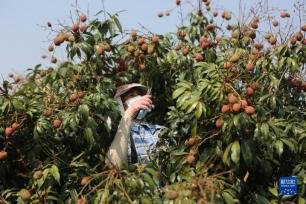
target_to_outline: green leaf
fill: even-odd
[[[269,132],[269,127],[267,123],[262,123],[260,128],[261,132],[265,138],[268,136]]]
[[[172,98],[175,99],[183,93],[186,89],[185,87],[181,87],[177,89],[173,92]]]
[[[226,190],[225,190],[221,192],[222,196],[227,204],[232,204],[239,203],[239,200],[233,197],[233,195]]]
[[[228,156],[229,158],[229,153],[233,144],[234,143],[232,143],[228,145],[224,152],[223,156],[223,160],[224,164],[230,165],[229,164]]]
[[[94,143],[94,140],[93,133],[92,129],[87,127],[87,129],[86,127],[84,131],[85,135],[85,139],[89,147],[89,149],[91,149]]]
[[[279,156],[281,156],[283,152],[283,142],[279,140],[277,140],[274,145],[275,148],[277,153],[278,153]]]
[[[24,105],[22,101],[18,99],[13,99],[13,101],[12,101],[14,109],[18,112],[20,112],[24,111]]]
[[[189,91],[185,91],[179,98],[178,96],[177,103],[177,107],[181,107],[186,101],[186,100],[190,98],[191,92]]]
[[[147,173],[143,173],[141,174],[142,176],[144,181],[147,185],[151,191],[152,193],[154,190],[156,185],[154,181],[151,176],[150,177]]]
[[[290,142],[290,139],[286,139],[282,138],[281,141],[287,145],[292,152],[295,152],[296,149],[294,144],[291,140]]]
[[[177,86],[184,87],[187,89],[191,90],[192,88],[192,83],[185,81],[180,81],[177,85]]]
[[[269,187],[268,189],[270,193],[274,195],[276,197],[278,197],[278,192],[277,188],[275,188]]]
[[[231,148],[231,158],[234,163],[239,164],[240,156],[240,145],[238,140],[236,140],[233,144]]]
[[[89,114],[89,107],[87,105],[83,104],[79,106],[79,110],[78,111],[80,116],[80,120],[84,122],[86,122],[88,120]]]
[[[253,158],[253,153],[252,149],[253,149],[255,148],[251,145],[253,145],[249,139],[243,139],[241,142],[241,151],[242,157],[247,166],[250,167],[252,166]]]
[[[198,102],[196,108],[195,115],[198,120],[201,116],[203,111],[203,106],[201,102]]]
[[[60,176],[58,167],[56,165],[52,165],[49,171],[53,177],[57,182],[59,185],[60,183]]]
[[[187,114],[192,112],[196,107],[198,104],[199,103],[201,102],[194,102],[194,103],[189,105],[189,107],[186,112]]]
[[[254,201],[254,204],[270,204],[270,202],[264,197],[258,194],[255,194],[253,201]]]
[[[117,17],[113,16],[113,19],[119,31],[122,33],[123,31],[122,27]]]
[[[239,127],[239,123],[240,115],[238,114],[234,116],[233,121],[234,125],[237,127]]]

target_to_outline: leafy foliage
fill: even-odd
[[[60,43],[54,41],[58,46],[66,41],[67,61],[45,69],[39,65],[29,70],[25,80],[4,81],[1,88],[0,105],[0,160],[0,202],[39,203],[128,203],[179,203],[254,203],[305,202],[306,151],[305,94],[305,38],[290,44],[279,36],[277,45],[269,39],[269,44],[257,43],[255,26],[249,26],[246,22],[231,26],[231,37],[218,35],[223,30],[199,11],[190,15],[190,25],[179,28],[177,34],[153,35],[140,35],[134,30],[128,38],[124,33],[116,14],[103,21],[95,18],[86,25],[83,21],[77,30],[64,28],[55,38],[63,38]],[[167,126],[161,134],[156,154],[149,165],[137,164],[111,169],[105,165],[105,155],[115,133],[120,117],[118,106],[113,98],[116,85],[136,81],[152,88],[155,110],[149,117],[150,121]],[[299,180],[299,191],[296,197],[279,197],[277,190],[277,179],[281,176],[297,176]],[[230,19],[227,13],[222,15],[226,20]],[[256,17],[251,23],[260,21]]]

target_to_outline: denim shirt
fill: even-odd
[[[131,126],[130,137],[128,141],[128,162],[129,164],[134,163],[148,163],[150,160],[150,156],[154,153],[156,148],[156,144],[158,140],[158,136],[160,132],[163,127],[158,125],[151,124],[144,122],[137,122],[133,121]]]

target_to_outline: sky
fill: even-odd
[[[175,0],[78,0],[28,0],[24,1],[16,0],[0,0],[0,81],[6,78],[9,73],[24,75],[27,68],[32,68],[37,64],[41,64],[44,66],[50,66],[49,61],[40,57],[44,54],[48,54],[47,47],[52,37],[49,31],[45,29],[47,21],[54,25],[60,22],[71,25],[71,14],[75,19],[75,5],[77,1],[79,10],[89,14],[89,19],[99,11],[105,8],[107,12],[112,13],[123,11],[120,15],[120,20],[124,29],[141,29],[141,25],[147,29],[155,33],[162,34],[168,32],[173,32],[180,23],[178,16],[179,9],[175,4]],[[240,1],[247,7],[243,10],[247,12],[250,5],[254,5],[259,0],[212,0],[212,7],[224,8],[232,11],[238,15]],[[268,0],[270,5],[281,9],[285,9],[289,12],[293,10],[293,0]],[[197,0],[182,0],[185,13],[192,9],[188,1],[192,2],[196,5]],[[157,13],[168,10],[172,10],[170,17],[157,18]],[[59,53],[58,58],[64,60],[65,53]]]

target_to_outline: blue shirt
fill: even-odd
[[[156,144],[158,140],[158,136],[160,132],[163,127],[158,125],[150,124],[145,122],[141,122],[137,123],[138,122],[133,121],[131,126],[130,137],[128,141],[128,162],[129,164],[138,162],[139,163],[148,163],[153,153],[155,153],[156,148]]]

